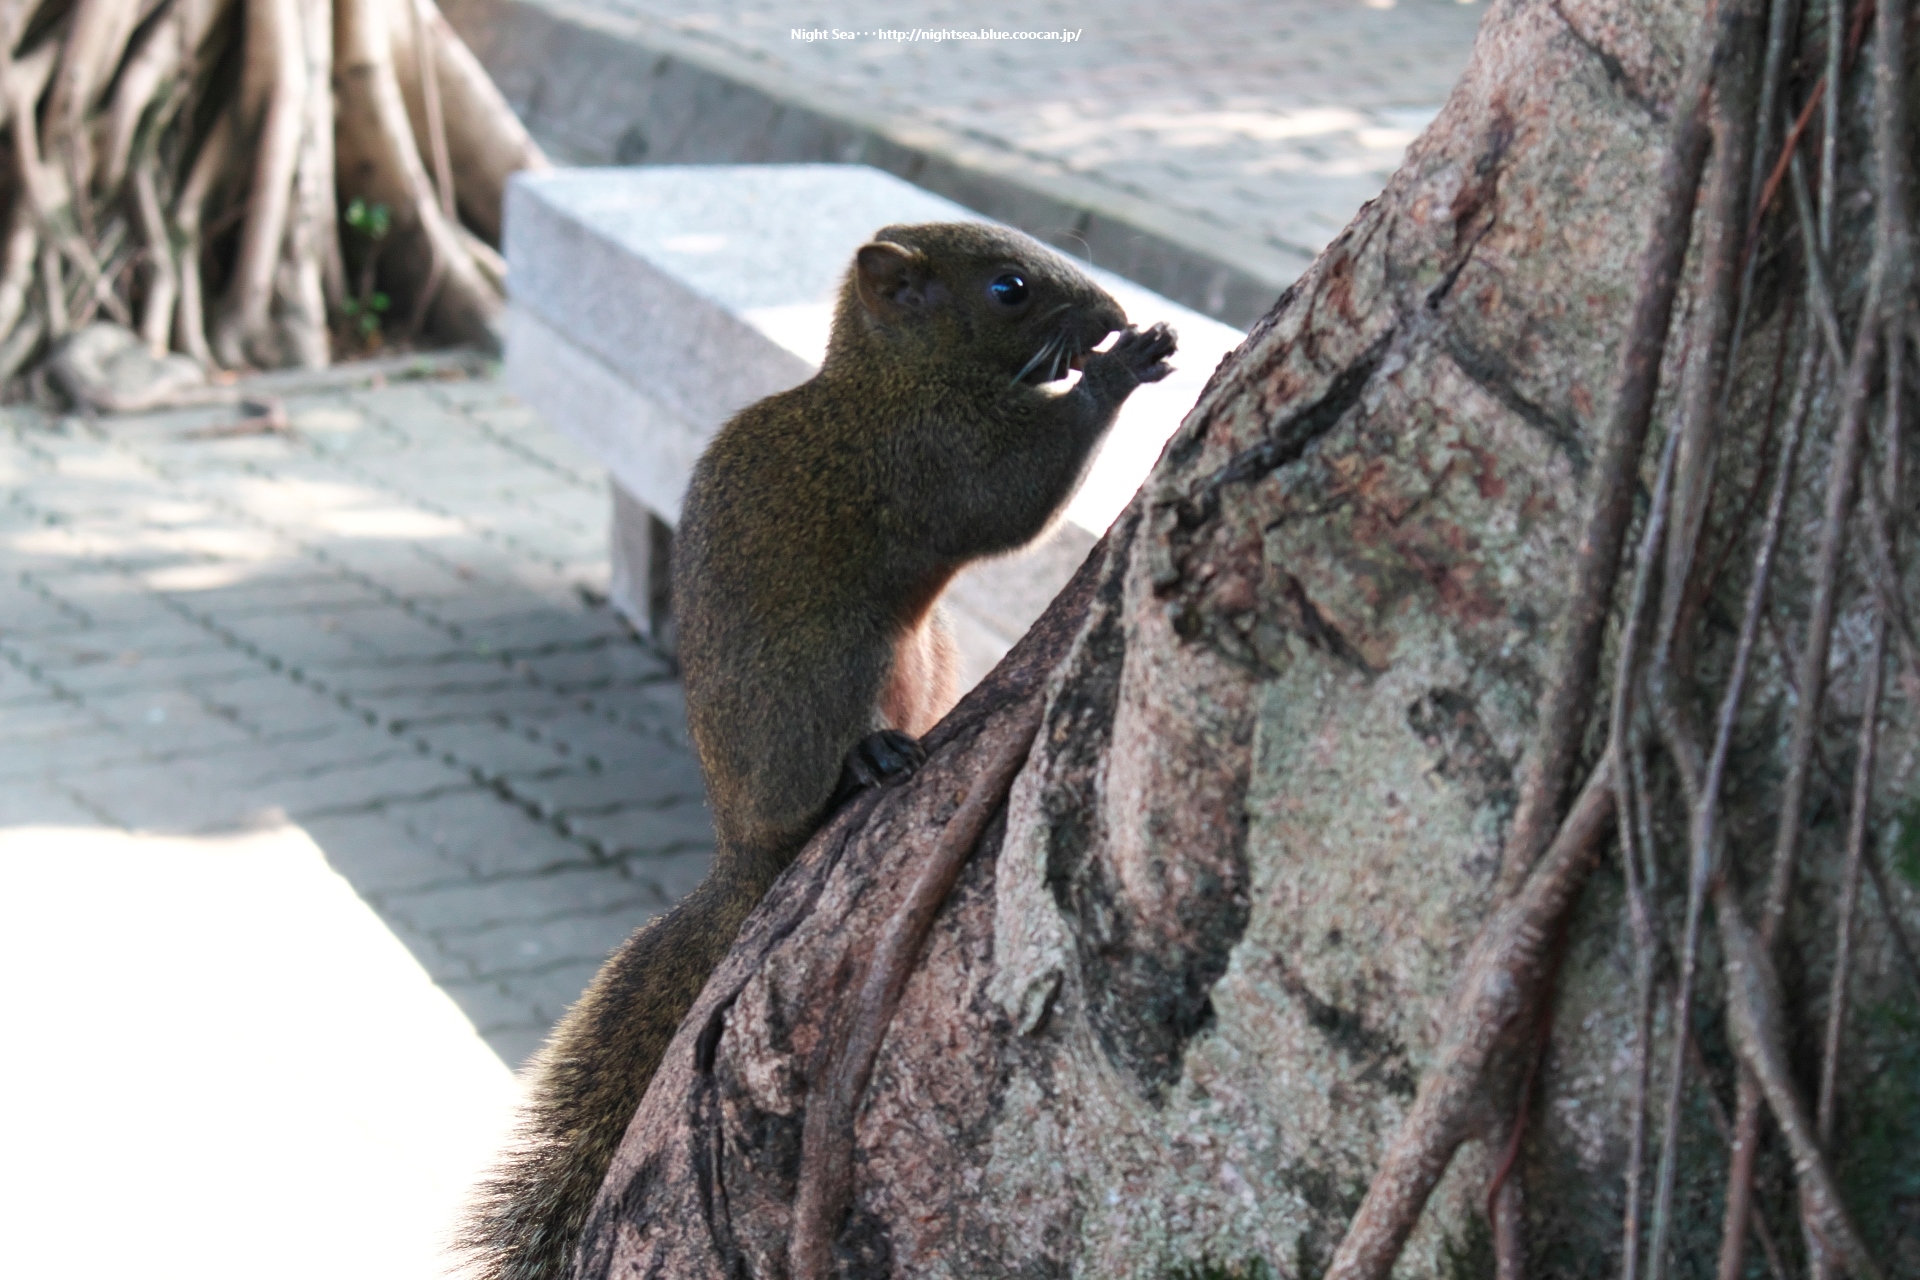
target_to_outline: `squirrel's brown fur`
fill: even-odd
[[[721,429],[695,468],[673,547],[673,597],[690,727],[713,809],[718,844],[710,877],[674,909],[644,926],[610,958],[540,1052],[518,1151],[483,1190],[465,1238],[489,1280],[556,1280],[568,1274],[583,1225],[625,1129],[677,1028],[752,908],[845,791],[914,767],[917,742],[954,700],[953,650],[935,602],[953,575],[969,561],[1018,548],[1041,533],[1064,506],[1123,401],[1139,383],[1165,377],[1175,338],[1164,326],[1131,330],[1120,307],[1076,268],[1026,236],[983,224],[888,226],[859,251],[842,287],[825,363],[813,380],[749,406]],[[1070,391],[1044,386],[1084,360],[1083,378]],[[1109,353],[1087,354],[1111,331],[1126,328]]]

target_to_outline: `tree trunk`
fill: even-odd
[[[929,762],[911,783],[861,797],[830,821],[764,902],[683,1026],[601,1191],[579,1275],[940,1276],[1562,1276],[1726,1272],[1920,1274],[1920,993],[1915,717],[1906,465],[1915,335],[1907,224],[1913,87],[1905,5],[1862,0],[1846,12],[1830,169],[1820,119],[1828,8],[1504,0],[1485,19],[1471,67],[1399,173],[1218,371],[1143,489],[1038,627],[929,739]],[[1727,1154],[1747,1095],[1761,1120],[1747,1171]],[[945,902],[919,946],[914,895]],[[967,858],[949,895],[936,864],[958,844]],[[1031,746],[1001,805],[994,770],[1015,761]],[[1789,135],[1804,170],[1776,169]]]

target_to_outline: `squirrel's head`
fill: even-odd
[[[885,227],[857,251],[843,290],[833,344],[875,339],[905,356],[965,354],[971,364],[1003,372],[1009,381],[1040,383],[1066,376],[1109,333],[1126,326],[1125,314],[1115,300],[1065,258],[1017,231],[981,223],[933,223]]]

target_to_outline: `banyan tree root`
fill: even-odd
[[[485,344],[494,341],[501,306],[500,211],[507,175],[547,163],[482,70],[429,0],[31,0],[0,7],[0,116],[6,144],[0,171],[0,379],[13,377],[89,324],[112,322],[135,332],[158,369],[172,351],[206,368],[324,367],[335,355],[378,344],[404,326],[407,336]],[[378,215],[349,226],[341,213],[356,202]]]
[[[1703,17],[1679,95],[1629,333],[1539,740],[1502,865],[1506,903],[1486,923],[1458,988],[1440,1051],[1326,1274],[1346,1280],[1389,1275],[1434,1186],[1501,1093],[1500,1056],[1551,991],[1548,940],[1564,928],[1603,816],[1618,816],[1631,893],[1638,894],[1635,817],[1649,801],[1627,766],[1643,750],[1631,720],[1636,702],[1650,713],[1685,798],[1689,882],[1672,1025],[1690,1028],[1709,908],[1721,943],[1727,1041],[1741,1070],[1718,1275],[1738,1280],[1752,1216],[1752,1187],[1763,1107],[1779,1130],[1793,1181],[1813,1275],[1880,1277],[1830,1166],[1833,1074],[1850,965],[1851,901],[1840,917],[1818,1108],[1808,1105],[1788,1058],[1788,1004],[1770,954],[1794,877],[1848,546],[1867,564],[1877,607],[1856,762],[1846,884],[1857,890],[1880,714],[1879,671],[1889,631],[1907,621],[1886,512],[1898,505],[1861,473],[1870,408],[1878,399],[1884,419],[1885,484],[1898,487],[1905,352],[1913,337],[1909,15],[1896,0],[1858,0],[1848,24],[1826,23],[1825,76],[1808,89],[1796,123],[1771,144],[1794,32],[1782,0],[1720,0]],[[1701,539],[1732,359],[1742,338],[1765,215],[1790,178],[1796,218],[1782,239],[1800,251],[1809,322],[1775,488],[1711,745],[1693,723],[1699,687],[1690,632],[1718,563]],[[1749,692],[1745,682],[1807,403],[1823,369],[1834,386],[1837,412],[1808,612],[1774,850],[1757,928],[1749,923],[1728,860],[1720,812],[1733,725]],[[1698,201],[1706,203],[1705,286],[1683,343],[1688,376],[1656,484],[1621,645],[1610,740],[1578,801],[1559,819],[1564,771],[1581,749],[1617,578],[1631,495],[1668,343],[1674,291]],[[1799,146],[1871,29],[1873,38],[1871,158],[1874,241],[1858,314],[1841,318],[1831,290],[1834,208],[1843,193],[1834,154],[1846,139],[1831,108],[1821,131],[1820,203],[1815,207]],[[1674,1036],[1647,1240],[1641,1240],[1641,1184],[1649,1022],[1642,1014],[1623,1274],[1663,1276],[1671,1230],[1681,1099],[1699,1054],[1688,1035]],[[1526,1274],[1525,1258],[1495,1222],[1495,1262],[1501,1278]],[[1650,579],[1660,581],[1657,632],[1643,653],[1643,613]],[[1651,993],[1652,928],[1635,922],[1644,990]],[[1559,831],[1546,855],[1534,860],[1556,823]],[[1850,519],[1857,493],[1866,518]]]

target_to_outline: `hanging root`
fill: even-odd
[[[1687,1076],[1704,1089],[1692,1028],[1705,929],[1716,928],[1725,972],[1727,1033],[1741,1073],[1735,1117],[1714,1114],[1731,1151],[1718,1274],[1738,1280],[1749,1235],[1763,1240],[1770,1272],[1786,1274],[1770,1229],[1750,1208],[1760,1109],[1772,1112],[1785,1139],[1815,1274],[1880,1275],[1836,1186],[1830,1162],[1861,871],[1884,883],[1869,837],[1884,652],[1892,638],[1920,676],[1920,641],[1902,591],[1897,536],[1900,420],[1912,284],[1905,19],[1899,0],[1867,0],[1831,41],[1826,71],[1797,110],[1786,99],[1797,17],[1778,3],[1763,40],[1757,0],[1720,0],[1702,21],[1686,60],[1610,417],[1602,435],[1570,595],[1502,864],[1494,912],[1473,946],[1434,1059],[1326,1275],[1384,1280],[1459,1145],[1498,1138],[1507,1149],[1488,1192],[1498,1275],[1525,1273],[1518,1107],[1501,1092],[1522,1075],[1551,1002],[1550,947],[1617,811],[1634,955],[1635,1043],[1621,1268],[1626,1280],[1660,1280],[1668,1265]],[[1809,1108],[1787,1063],[1787,1024],[1769,952],[1787,910],[1820,732],[1851,527],[1873,617],[1826,1016],[1818,1102]],[[1721,814],[1736,726],[1750,710],[1749,679],[1764,620],[1785,660],[1783,683],[1793,691],[1774,847],[1759,919],[1749,926],[1738,897]],[[1802,271],[1804,302],[1781,329],[1759,467],[1727,538],[1705,538],[1764,230],[1775,195],[1784,191],[1788,268]],[[1564,821],[1558,817],[1568,774],[1586,738],[1604,640],[1697,200],[1704,228],[1676,420],[1669,428],[1617,648],[1607,750]],[[1843,318],[1836,280],[1837,107],[1841,77],[1870,27],[1864,10],[1874,11],[1874,158],[1876,246],[1857,320]],[[1663,952],[1653,811],[1662,801],[1645,783],[1644,710],[1684,796],[1688,875],[1683,934],[1670,949],[1676,972],[1657,1177],[1646,1187],[1658,963]],[[1837,416],[1828,468],[1803,639],[1796,653],[1775,624],[1768,596],[1814,408]],[[1706,605],[1737,538],[1751,535],[1755,558],[1709,741],[1693,710],[1708,701],[1694,671]],[[1870,402],[1885,386],[1887,456],[1868,481],[1859,481]],[[1799,346],[1782,439],[1767,460],[1790,339]],[[1910,941],[1890,910],[1886,914],[1903,964],[1920,976]],[[1817,187],[1796,148],[1818,137]]]
[[[494,248],[505,181],[512,170],[546,162],[429,0],[79,0],[27,0],[0,7],[0,116],[12,140],[5,264],[0,269],[0,380],[18,371],[53,341],[99,317],[133,328],[150,355],[181,351],[207,367],[322,366],[331,360],[336,326],[356,346],[364,299],[349,295],[339,211],[354,199],[388,210],[394,244],[350,244],[352,255],[380,265],[364,287],[395,298],[394,316],[416,315],[433,338],[492,342],[504,275]],[[409,100],[422,94],[426,121],[410,118]],[[438,183],[428,180],[419,157],[431,154]]]
[[[377,0],[339,0],[337,65],[340,127],[337,133],[342,173],[352,175],[368,200],[386,205],[393,213],[391,237],[399,248],[382,253],[382,265],[391,263],[414,307],[438,330],[466,341],[496,343],[501,299],[474,262],[444,211],[423,165],[395,69],[394,25],[387,7]]]
[[[1326,1274],[1328,1280],[1387,1276],[1426,1202],[1458,1147],[1472,1135],[1471,1119],[1485,1096],[1488,1075],[1497,1055],[1507,1049],[1510,1034],[1537,1007],[1551,946],[1598,857],[1602,840],[1615,819],[1614,780],[1606,760],[1591,775],[1567,817],[1519,893],[1496,910],[1470,952],[1443,1037],[1409,1113],[1396,1134]]]
[[[202,252],[202,229],[205,210],[217,182],[229,163],[233,131],[230,118],[223,115],[201,146],[176,203],[173,218],[174,236],[181,247],[179,259],[179,297],[173,333],[177,347],[207,367],[214,363],[205,325],[204,297],[200,267]]]
[[[809,1072],[807,1107],[803,1127],[799,1173],[788,1246],[789,1274],[802,1280],[834,1275],[832,1247],[852,1198],[854,1121],[889,1024],[934,922],[989,821],[1004,802],[1015,777],[1026,760],[1041,723],[1043,701],[1037,698],[982,732],[996,739],[989,756],[873,946],[839,1035],[826,1037]]]

